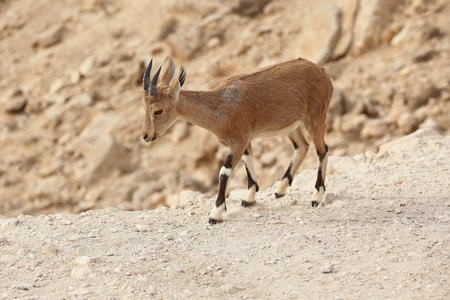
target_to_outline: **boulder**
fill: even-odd
[[[392,39],[390,43],[394,46],[397,45],[409,43],[414,43],[416,44],[424,42],[431,38],[433,36],[436,29],[434,28],[423,19],[412,19],[406,21],[402,28]]]
[[[402,134],[408,134],[412,132],[418,128],[420,121],[420,120],[416,118],[414,114],[410,112],[404,112],[397,120],[397,125],[399,129]]]
[[[346,55],[351,46],[353,38],[353,29],[359,4],[359,0],[332,0],[333,3],[339,8],[342,13],[341,22],[341,29],[339,37],[332,56],[332,60],[338,59]]]
[[[334,4],[326,1],[316,1],[307,9],[308,13],[302,19],[302,29],[298,36],[294,39],[287,50],[287,53],[292,59],[300,57],[313,61],[317,64],[322,65],[330,59],[339,37],[341,12]]]
[[[360,135],[361,139],[381,138],[382,137],[388,134],[388,127],[385,121],[381,119],[372,119],[367,121],[366,121],[361,131]]]
[[[54,197],[60,194],[65,185],[65,181],[64,177],[59,174],[55,174],[55,175],[44,178],[34,181],[30,182],[27,188],[26,195],[28,199],[33,200],[38,198],[49,197]]]
[[[172,50],[174,56],[184,59],[191,59],[200,49],[203,45],[203,41],[202,39],[203,33],[200,27],[196,24],[186,27],[182,27],[176,32],[170,35],[167,40]]]
[[[65,30],[64,25],[60,24],[56,24],[38,35],[35,39],[33,43],[33,46],[38,47],[44,47],[42,48],[50,47],[59,43],[63,40],[64,28]]]
[[[430,141],[437,140],[441,139],[442,137],[439,133],[434,130],[430,129],[420,129],[415,132],[407,136],[401,138],[397,140],[381,145],[380,148],[379,153],[383,153],[386,152],[390,153],[395,152],[400,152],[413,149],[418,147],[421,145],[425,144]]]
[[[126,172],[131,171],[134,167],[134,160],[131,152],[122,145],[116,142],[112,134],[113,130],[118,124],[121,116],[109,113],[100,113],[87,125],[76,142],[74,147],[79,154],[83,157],[82,161],[78,163],[75,169],[75,178],[82,183],[87,184],[98,179],[103,176],[110,175],[113,171]]]
[[[365,52],[380,44],[382,39],[382,32],[388,25],[393,12],[395,8],[401,5],[402,0],[360,0],[360,2],[353,30],[353,42],[350,51],[352,55],[360,55]]]
[[[14,114],[15,114],[19,113],[23,111],[27,103],[27,100],[23,94],[21,89],[17,88],[13,88],[6,91],[0,94],[0,106],[2,106],[2,110],[7,113]]]
[[[239,0],[237,4],[233,7],[231,11],[236,14],[243,16],[250,17],[254,17],[259,14],[261,14],[264,10],[265,6],[273,0]]]

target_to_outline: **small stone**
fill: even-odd
[[[22,112],[25,107],[27,103],[27,101],[23,95],[19,95],[14,97],[4,104],[3,110],[7,113],[9,113],[13,114]]]
[[[273,166],[276,161],[276,157],[274,153],[270,152],[265,152],[267,153],[262,154],[260,159],[263,165],[263,167],[269,167]]]
[[[334,207],[342,208],[347,206],[349,203],[345,201],[339,200],[337,200],[333,202],[332,205]]]
[[[74,287],[69,287],[70,290],[70,288],[73,290],[68,294],[71,295],[85,295],[89,293],[89,291],[85,289],[78,289],[72,288]]]
[[[373,244],[373,246],[377,248],[381,248],[384,247],[384,244],[378,241],[375,241]]]
[[[6,237],[2,236],[0,236],[0,245],[4,244],[8,244],[8,241]]]
[[[77,70],[70,72],[69,76],[69,80],[71,84],[76,84],[80,81],[81,77],[81,75],[79,71]]]
[[[232,7],[231,12],[242,16],[253,17],[254,17],[259,14],[261,14],[264,10],[265,6],[271,2],[271,0],[240,0]]]
[[[182,273],[184,271],[182,267],[174,265],[172,266],[170,266],[166,268],[167,273],[171,273],[173,274],[178,273]]]
[[[235,293],[241,289],[236,286],[232,284],[223,284],[221,287],[222,291],[228,294],[232,294]]]
[[[325,198],[324,202],[329,204],[330,203],[331,203],[337,199],[336,195],[333,193],[327,193],[325,194]]]
[[[156,288],[154,286],[150,286],[148,289],[149,296],[150,295],[155,295],[156,293]]]
[[[71,275],[73,278],[80,279],[87,277],[91,272],[91,269],[87,266],[84,266],[75,268],[71,271]]]
[[[73,97],[69,100],[69,106],[77,106],[84,107],[91,106],[93,102],[93,97],[90,95],[86,93],[81,93],[83,94],[79,94]]]
[[[80,256],[75,259],[75,265],[80,266],[87,266],[91,260],[90,257],[86,256]]]
[[[90,56],[85,59],[80,66],[79,71],[80,75],[82,76],[86,76],[90,74],[94,68],[95,62],[95,58],[94,56]]]
[[[399,117],[397,121],[397,125],[400,131],[404,134],[408,134],[414,131],[418,128],[419,122],[413,113],[407,112],[405,112]]]
[[[328,264],[324,265],[321,269],[321,272],[324,273],[331,273],[334,269],[334,265],[332,264]]]
[[[61,24],[57,24],[43,32],[39,35],[36,38],[33,43],[33,46],[40,47],[48,47],[52,46],[61,42],[63,38],[64,28],[65,27]]]
[[[136,227],[137,231],[140,232],[147,232],[151,231],[151,227],[149,225],[145,224],[137,224]]]
[[[63,219],[61,222],[62,225],[71,225],[72,223],[72,221],[68,219]]]
[[[169,240],[173,240],[174,238],[174,236],[170,234],[166,234],[165,236],[164,234],[164,239]]]
[[[50,86],[50,90],[49,88],[50,93],[58,93],[64,86],[65,85],[63,80],[61,78],[57,78],[59,79],[54,80]]]
[[[45,254],[49,254],[56,255],[59,251],[59,249],[54,245],[48,245],[44,247],[43,247],[41,251],[43,251],[41,252]]]

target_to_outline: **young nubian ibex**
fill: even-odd
[[[217,199],[209,217],[209,223],[214,224],[222,221],[222,214],[226,210],[225,197],[227,181],[240,159],[245,163],[248,179],[248,191],[241,205],[248,206],[256,203],[255,194],[259,189],[253,163],[251,142],[253,138],[286,134],[293,144],[295,150],[292,160],[274,194],[278,198],[285,195],[309,148],[309,143],[304,134],[304,130],[308,133],[316,149],[318,158],[318,175],[311,204],[314,208],[320,204],[325,188],[324,184],[326,173],[328,148],[324,141],[327,112],[333,92],[333,84],[324,69],[309,61],[300,59],[277,64],[258,70],[253,73],[234,76],[225,80],[212,91],[190,91],[180,90],[186,79],[186,69],[181,65],[179,73],[175,76],[175,65],[171,58],[167,57],[162,67],[159,68],[150,81],[151,60],[143,77],[145,118],[141,135],[145,142],[153,141],[178,119],[184,119],[206,129],[215,135],[221,143],[229,149],[229,153],[220,171],[219,178],[220,186]]]

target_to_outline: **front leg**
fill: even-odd
[[[244,161],[248,179],[248,189],[244,200],[242,200],[242,206],[247,207],[255,204],[256,203],[255,196],[256,192],[259,191],[259,187],[256,180],[256,175],[254,166],[253,161],[253,155],[251,145],[251,143],[249,142],[243,156],[242,155],[242,160]]]
[[[239,161],[244,151],[245,146],[234,150],[230,151],[226,159],[224,164],[220,170],[219,177],[219,184],[220,184],[218,196],[214,206],[210,214],[209,219],[209,224],[215,224],[223,221],[222,215],[225,210],[226,212],[226,206],[225,199],[227,182],[232,173],[233,170]]]

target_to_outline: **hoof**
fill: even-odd
[[[241,204],[243,207],[248,207],[252,206],[257,202],[253,203],[247,202],[243,200]]]
[[[319,205],[320,204],[316,201],[312,201],[311,203],[312,207],[318,207]]]
[[[222,220],[217,220],[213,218],[209,218],[209,224],[213,224],[212,225],[222,222]]]
[[[280,198],[284,197],[286,195],[282,194],[274,193],[276,194],[274,194],[277,199]]]

